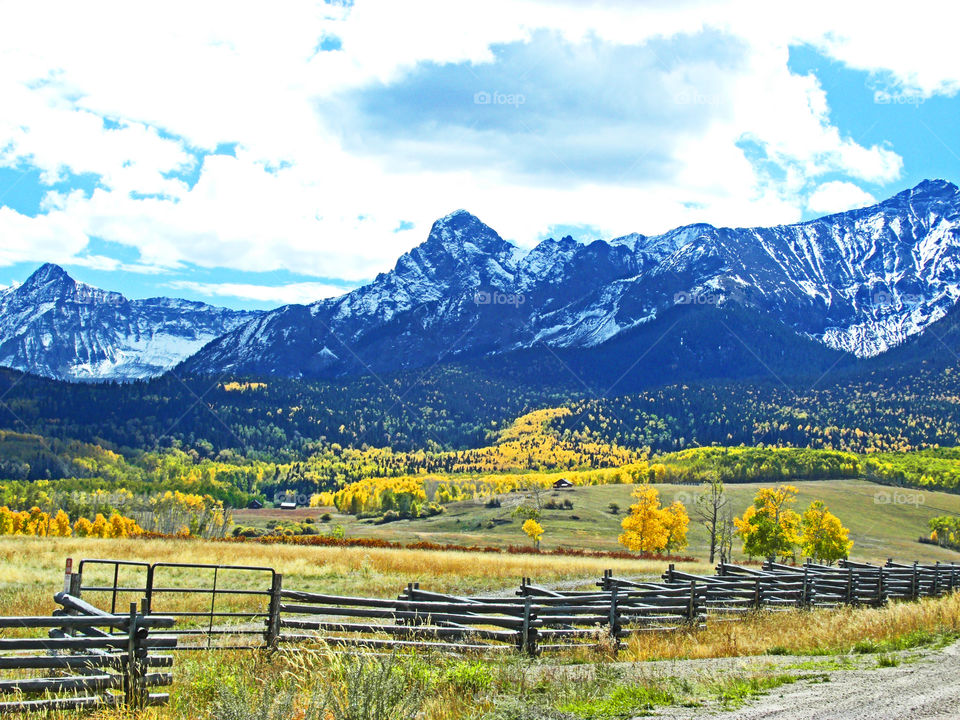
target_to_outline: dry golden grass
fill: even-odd
[[[631,638],[626,650],[626,658],[633,661],[664,659],[710,658],[766,654],[773,649],[783,654],[816,654],[848,651],[859,643],[895,645],[904,638],[921,633],[935,634],[960,632],[960,593],[941,598],[924,599],[918,602],[898,602],[882,608],[845,607],[833,610],[823,609],[755,614],[738,621],[708,623],[707,628],[698,632],[638,636]]]
[[[625,576],[660,575],[667,564],[659,561],[435,551],[221,543],[198,540],[106,540],[87,538],[0,537],[0,614],[49,614],[55,607],[51,596],[62,588],[64,559],[103,558],[141,561],[271,566],[284,575],[285,588],[351,595],[395,596],[409,582],[421,582],[421,587],[442,592],[468,593],[500,590],[516,586],[523,575],[542,583],[577,582],[588,586],[608,569]],[[268,587],[265,576],[221,573],[220,587]],[[199,586],[209,586],[211,571],[168,572],[164,585],[189,582]],[[85,583],[112,584],[112,570],[91,568],[85,575]],[[145,582],[140,571],[124,570],[120,578],[121,585],[138,586]],[[693,572],[710,572],[705,563],[683,566]],[[133,594],[119,598],[118,608],[136,598]]]

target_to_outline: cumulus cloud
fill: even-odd
[[[551,225],[589,225],[608,235],[661,231],[685,222],[743,225],[796,221],[807,208],[818,212],[870,198],[854,182],[886,184],[899,178],[903,160],[890,148],[848,137],[832,123],[825,93],[815,76],[791,73],[787,63],[790,45],[806,44],[887,84],[925,94],[957,92],[960,65],[942,61],[939,48],[950,46],[948,23],[931,23],[897,4],[807,4],[792,10],[768,3],[546,3],[542,0],[490,0],[480,3],[362,0],[354,4],[286,3],[265,13],[245,4],[169,0],[159,12],[148,3],[110,2],[11,5],[0,31],[0,95],[11,112],[0,113],[0,166],[38,168],[47,184],[79,173],[97,176],[92,192],[51,193],[36,218],[0,206],[0,263],[80,258],[91,236],[137,249],[143,265],[155,268],[220,267],[250,271],[285,270],[358,282],[390,267],[397,255],[423,240],[432,220],[456,207],[468,207],[508,238],[530,245]]]
[[[842,181],[830,181],[819,186],[810,196],[807,203],[810,210],[817,213],[835,213],[867,206],[876,202],[875,198],[858,186],[850,182]]]

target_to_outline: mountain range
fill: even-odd
[[[394,268],[348,294],[307,305],[289,305],[264,313],[245,313],[175,299],[130,300],[77,283],[56,266],[44,265],[29,280],[0,294],[0,364],[60,379],[125,379],[155,375],[180,363],[178,372],[319,378],[400,371],[454,361],[502,363],[547,356],[579,376],[605,368],[604,387],[632,372],[635,385],[680,378],[740,376],[766,371],[811,373],[883,354],[920,334],[955,307],[960,291],[960,189],[948,182],[931,179],[875,205],[802,223],[764,228],[719,228],[704,224],[689,225],[655,236],[639,235],[582,243],[568,237],[544,240],[528,252],[516,247],[467,211],[459,210],[435,222],[426,241],[399,258]]]
[[[54,378],[68,380],[130,380],[162,374],[215,338],[244,324],[260,313],[237,311],[180,299],[160,298],[129,300],[119,293],[102,290],[76,281],[57,265],[44,264],[23,283],[0,292],[0,365]]]

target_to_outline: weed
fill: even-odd
[[[743,678],[733,678],[722,681],[718,689],[717,698],[724,706],[731,707],[739,706],[746,700],[757,695],[765,693],[783,685],[795,682],[799,679],[798,676],[787,674],[780,674],[776,675],[756,675]]]
[[[401,665],[393,655],[385,658],[353,655],[343,655],[338,658],[333,670],[337,681],[330,683],[324,697],[323,707],[327,710],[322,720],[402,720],[415,717],[424,703],[424,698],[419,687],[408,682]],[[308,714],[306,720],[312,720]]]

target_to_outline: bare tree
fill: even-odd
[[[733,539],[735,532],[734,516],[731,508],[727,505],[723,510],[718,523],[717,529],[718,547],[720,555],[720,563],[726,563],[730,561],[732,554]]]
[[[725,493],[724,485],[717,475],[712,475],[710,479],[704,482],[701,489],[701,494],[697,497],[694,512],[696,519],[708,531],[710,544],[710,564],[714,563],[717,551],[720,546],[720,527],[724,516],[724,512],[729,504],[729,499]]]

